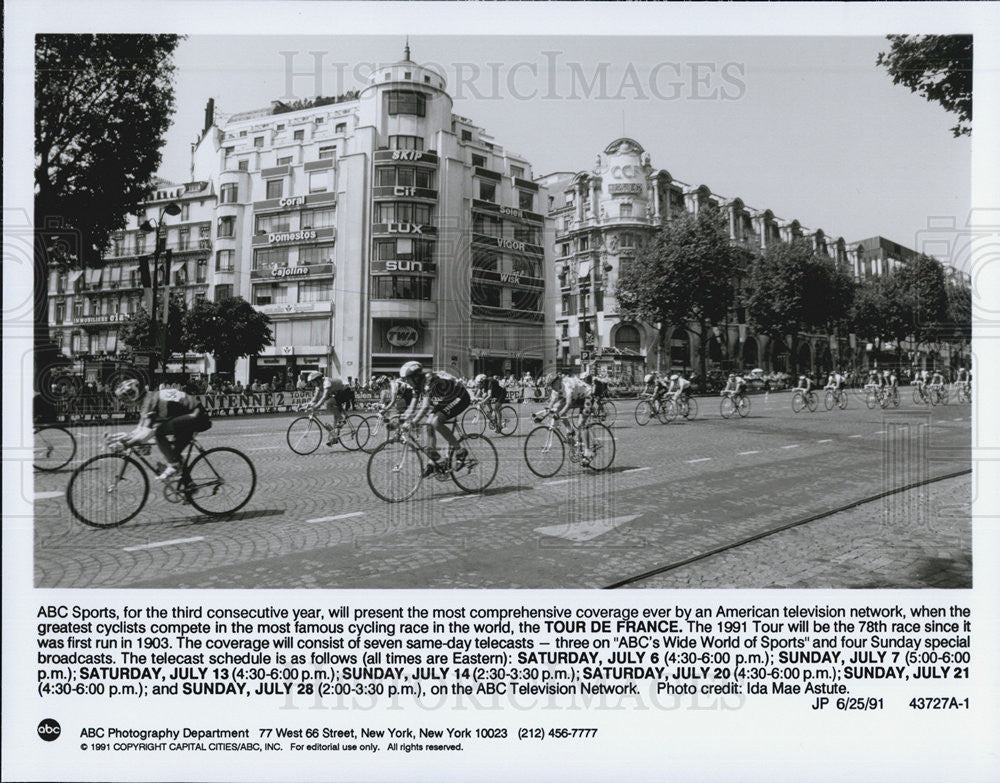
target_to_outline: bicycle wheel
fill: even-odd
[[[591,423],[586,430],[586,434],[589,438],[590,447],[593,456],[587,466],[591,470],[598,472],[605,470],[613,463],[615,456],[615,441],[612,431],[602,423]]]
[[[504,436],[509,436],[515,433],[519,425],[519,416],[517,411],[511,406],[502,406],[500,410],[500,434]]]
[[[286,438],[289,446],[293,452],[302,455],[307,455],[315,452],[322,442],[323,436],[323,429],[318,421],[308,416],[303,416],[293,420],[288,428]]]
[[[919,387],[915,387],[912,392],[912,396],[914,404],[925,404],[926,400]]]
[[[833,391],[827,391],[824,400],[824,404],[827,411],[829,411],[833,409],[835,402],[835,396]]]
[[[187,498],[196,509],[211,516],[223,516],[238,511],[252,498],[256,484],[256,473],[252,461],[241,452],[229,447],[218,447],[202,451],[188,466],[181,480]]]
[[[84,524],[99,528],[111,528],[119,526],[134,518],[143,508],[149,493],[149,478],[139,462],[127,455],[103,454],[87,460],[74,471],[66,490],[67,501],[72,514]]]
[[[890,403],[890,398],[888,394],[884,392],[878,394],[877,399],[880,409],[886,409]]]
[[[731,396],[723,396],[720,402],[720,415],[725,419],[730,418],[735,412],[736,407]]]
[[[616,423],[617,417],[617,409],[614,403],[606,399],[602,404],[600,410],[600,417],[599,422],[610,428]]]
[[[751,403],[749,398],[741,396],[738,401],[736,406],[740,417],[745,418],[748,416],[751,408]]]
[[[476,406],[468,408],[463,414],[460,423],[462,430],[469,435],[481,435],[485,432],[486,424],[486,415]]]
[[[842,390],[839,395],[837,399],[837,405],[840,410],[846,410],[848,406],[848,395],[846,390]]]
[[[367,420],[359,414],[349,414],[345,418],[340,430],[340,441],[345,448],[350,451],[356,451],[364,448],[367,444],[370,437],[370,429]]]
[[[810,392],[807,398],[807,406],[810,412],[815,412],[818,407],[818,399],[815,393]]]
[[[405,441],[396,438],[382,442],[371,454],[368,461],[366,472],[368,484],[374,494],[384,501],[394,503],[403,501],[415,494],[421,483],[423,464],[418,452]]]
[[[561,468],[565,460],[565,445],[563,437],[559,432],[543,425],[533,429],[527,436],[524,446],[524,453],[526,462],[531,472],[540,477],[547,478],[556,474]]]
[[[801,393],[794,393],[791,404],[793,412],[797,414],[797,413],[801,412],[806,405],[806,397]]]
[[[451,472],[451,478],[458,487],[467,492],[481,492],[488,488],[495,478],[499,467],[498,455],[496,449],[490,440],[484,436],[474,435],[467,435],[460,439],[460,448],[464,448],[468,453],[460,467],[455,467]]]
[[[698,409],[698,405],[696,399],[691,397],[686,400],[686,403],[683,407],[682,415],[688,420],[692,420],[697,417]]]
[[[378,447],[384,439],[386,432],[385,424],[379,416],[370,416],[365,417],[365,421],[368,427],[368,437],[364,446],[360,447],[364,452],[370,454]]]
[[[949,392],[947,388],[942,389],[940,395],[942,404],[947,405],[949,401]]]
[[[876,396],[874,391],[869,390],[866,394],[865,401],[866,407],[873,410],[877,403]]]
[[[678,415],[678,406],[675,400],[667,400],[661,404],[657,416],[658,420],[663,424],[668,424],[676,419]]]
[[[638,425],[645,426],[651,420],[653,413],[653,408],[651,403],[646,400],[642,400],[637,404],[634,415]]]
[[[72,433],[62,427],[54,426],[41,427],[34,432],[34,446],[33,467],[38,470],[47,472],[57,470],[68,464],[76,454],[76,442]]]

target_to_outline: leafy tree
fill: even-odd
[[[896,85],[901,84],[930,101],[939,102],[947,111],[958,115],[959,121],[951,130],[955,137],[971,134],[973,39],[971,35],[888,35],[891,51],[878,53],[877,64],[886,68]]]
[[[184,326],[188,309],[182,293],[175,293],[170,297],[168,319],[166,330],[165,345],[167,354],[188,352],[190,345]],[[126,345],[134,350],[154,349],[150,317],[149,313],[143,308],[132,314],[119,328],[119,339]],[[163,324],[160,320],[157,325],[158,336],[162,339]],[[162,301],[158,305],[157,319],[162,319]]]
[[[212,354],[216,360],[217,370],[224,372],[232,372],[237,358],[259,355],[263,348],[274,343],[269,316],[255,310],[250,304],[240,297],[230,297],[218,302],[203,301],[189,310],[184,322],[184,329],[191,346],[195,351]]]
[[[896,343],[897,365],[901,361],[902,343],[911,333],[913,303],[907,280],[902,270],[893,270],[881,276],[868,278],[859,283],[856,289],[851,316],[851,326],[864,340]]]
[[[731,280],[736,262],[735,251],[730,244],[728,230],[719,210],[709,205],[694,216],[686,213],[665,224],[632,262],[620,269],[616,294],[619,313],[626,318],[658,325],[660,348],[664,344],[667,332],[671,327],[693,321],[699,326],[699,373],[702,380],[706,377],[706,348],[710,325],[722,322],[731,299]]]
[[[972,322],[972,303],[971,290],[962,283],[951,282],[946,285],[947,302],[947,327],[945,331],[945,338],[962,345],[966,345],[971,342]]]
[[[173,53],[180,39],[175,35],[106,35],[44,34],[36,36],[35,67],[35,246],[34,251],[36,368],[42,369],[47,362],[48,324],[47,282],[50,264],[78,267],[100,266],[111,233],[124,228],[126,216],[135,212],[153,190],[154,175],[161,161],[160,149],[174,109]]]
[[[944,268],[940,261],[926,255],[919,255],[902,269],[902,277],[911,306],[910,319],[911,335],[917,343],[938,341],[948,316],[948,295]]]

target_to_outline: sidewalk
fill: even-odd
[[[968,588],[972,586],[971,541],[971,475],[962,475],[867,504],[759,540],[651,578],[629,587],[660,588],[896,588]]]

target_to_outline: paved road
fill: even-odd
[[[217,419],[203,444],[235,446],[253,458],[258,472],[258,491],[245,509],[230,519],[209,519],[155,495],[140,516],[120,529],[100,530],[85,527],[70,516],[62,493],[70,472],[36,475],[35,580],[40,587],[327,588],[566,588],[599,587],[888,489],[970,467],[970,407],[954,404],[927,410],[905,403],[903,408],[897,411],[868,410],[856,396],[846,411],[793,414],[788,393],[752,397],[753,408],[747,420],[721,420],[717,398],[702,398],[698,421],[638,427],[630,416],[634,403],[620,402],[616,460],[611,470],[599,475],[569,464],[553,479],[538,479],[525,468],[522,449],[532,405],[524,406],[520,429],[513,438],[494,438],[502,461],[495,484],[484,495],[464,495],[452,484],[427,481],[412,501],[387,505],[373,496],[364,478],[367,455],[330,448],[307,457],[290,453],[283,434],[291,417]],[[946,534],[930,499],[933,489],[897,495],[866,527],[869,545],[897,546],[901,528],[929,553],[947,549],[958,560],[970,558],[968,515],[949,516]],[[758,586],[761,579],[747,563],[724,578],[705,560],[701,577],[683,583],[692,586]],[[785,567],[769,563],[767,584],[811,586],[792,554]],[[883,583],[920,586],[921,563],[909,563],[907,573],[889,573],[894,565],[886,563]],[[81,458],[97,451],[102,431],[82,430]],[[820,579],[814,586],[872,586],[872,576],[835,585]],[[832,532],[823,543],[832,551],[851,544]],[[754,551],[769,552],[767,538]]]

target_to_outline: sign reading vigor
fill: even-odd
[[[393,346],[402,348],[414,346],[418,341],[420,336],[418,329],[412,326],[398,325],[389,328],[386,332],[386,340]]]

